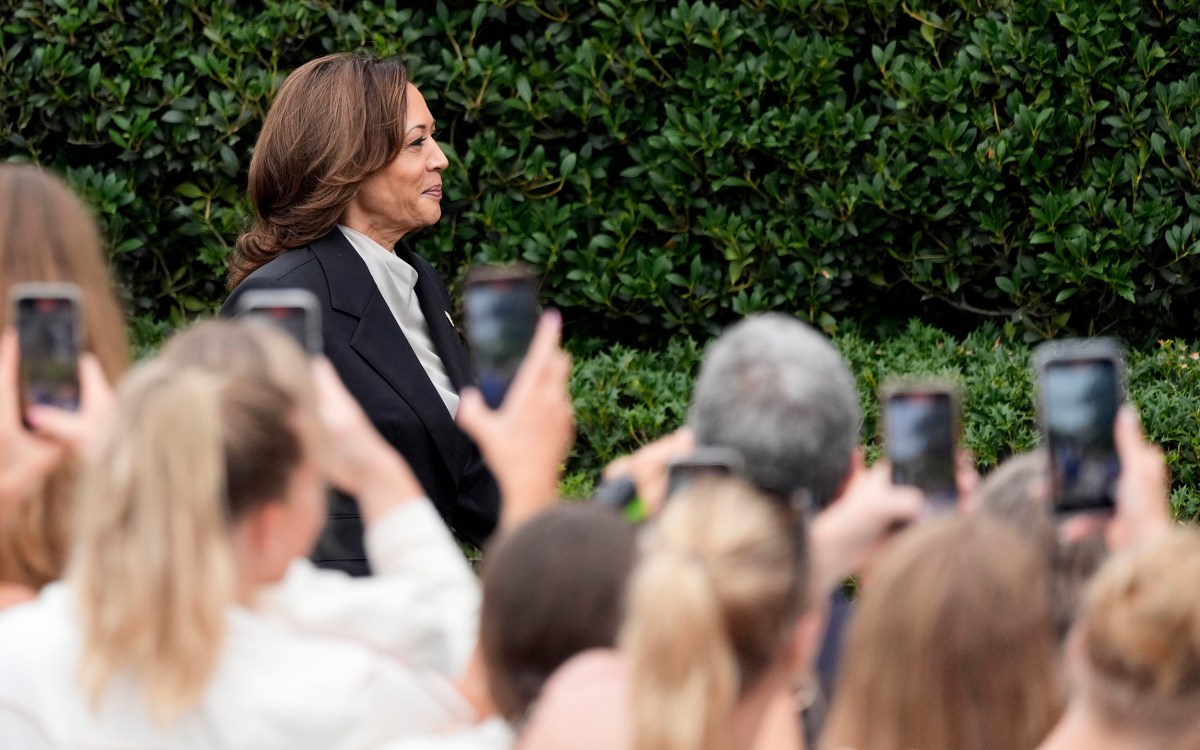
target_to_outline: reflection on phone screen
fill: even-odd
[[[535,282],[531,279],[504,279],[478,283],[468,286],[464,294],[464,305],[471,349],[478,373],[480,391],[487,403],[495,409],[501,403],[527,351],[536,327],[538,317]]]
[[[894,484],[911,485],[921,489],[930,503],[939,506],[952,508],[957,500],[954,409],[950,394],[942,392],[907,392],[892,395],[888,401],[886,445],[892,468]]]
[[[1114,488],[1120,469],[1114,446],[1113,430],[1120,399],[1114,362],[1107,360],[1050,363],[1045,369],[1042,381],[1045,424],[1060,510],[1112,506]]]
[[[312,344],[309,340],[309,325],[307,315],[307,310],[301,307],[291,306],[277,306],[267,307],[252,307],[247,311],[247,315],[260,317],[278,326],[292,337],[303,349],[311,354],[320,353],[312,351]]]
[[[78,313],[73,299],[41,297],[20,299],[17,303],[17,325],[20,344],[21,373],[25,400],[28,404],[47,405],[70,410],[78,409],[80,399],[77,364],[78,352]]]

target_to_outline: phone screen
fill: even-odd
[[[78,376],[79,334],[80,316],[74,299],[58,297],[24,297],[16,300],[16,324],[18,329],[23,397],[26,404],[47,405],[75,411],[80,403],[80,389]]]
[[[955,438],[956,430],[954,400],[949,392],[913,390],[895,393],[889,396],[887,402],[885,445],[892,465],[892,482],[898,485],[912,485],[922,490],[928,502],[941,509],[952,509],[957,501]]]
[[[256,306],[248,309],[246,314],[250,316],[265,319],[281,328],[286,332],[302,347],[310,354],[321,354],[321,347],[318,343],[314,352],[314,343],[311,339],[310,330],[309,312],[305,307],[278,305],[276,306]]]
[[[1113,507],[1114,489],[1121,468],[1114,447],[1113,429],[1121,398],[1115,362],[1107,359],[1052,361],[1044,367],[1041,380],[1044,429],[1047,433],[1058,510],[1072,510]]]
[[[538,321],[538,309],[536,283],[532,277],[512,277],[481,280],[468,283],[464,292],[464,308],[466,316],[468,338],[478,375],[480,391],[489,407],[496,408],[500,405],[527,351]]]

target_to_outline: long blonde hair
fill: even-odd
[[[231,525],[259,506],[283,497],[291,472],[303,458],[303,445],[294,425],[295,399],[264,377],[247,374],[232,377],[157,361],[138,367],[123,384],[118,401],[118,417],[80,479],[76,536],[67,576],[78,598],[83,641],[79,678],[95,703],[116,676],[130,672],[143,686],[151,716],[164,723],[198,702],[215,668],[223,641],[227,612],[236,595],[236,574],[231,543]]]
[[[783,651],[804,608],[807,591],[804,527],[795,511],[769,499],[743,482],[724,480],[696,484],[673,498],[646,540],[631,583],[628,617],[620,641],[631,662],[632,750],[716,750],[730,747],[729,727],[738,699],[758,682]]]
[[[83,346],[97,357],[110,382],[120,377],[129,364],[124,315],[114,293],[95,221],[81,202],[57,176],[29,165],[4,164],[0,166],[0,327],[11,323],[9,308],[2,300],[11,285],[20,282],[69,282],[79,285],[82,294]],[[0,519],[0,580],[39,588],[62,575],[68,547],[71,494],[77,472],[73,461],[61,464],[27,500],[18,505],[10,518]]]
[[[844,649],[844,660],[821,748],[877,750],[1031,750],[1043,740],[1061,713],[1062,695],[1052,615],[1048,563],[1005,522],[984,517],[952,518],[928,522],[902,535],[884,555],[866,585]]]

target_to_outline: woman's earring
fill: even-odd
[[[817,700],[820,693],[820,688],[815,679],[811,676],[796,679],[792,684],[792,693],[796,712],[801,713],[812,707]]]

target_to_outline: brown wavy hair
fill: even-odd
[[[860,748],[864,750],[1031,750],[1040,745],[1060,716],[1063,699],[1046,561],[1006,522],[981,516],[955,517],[927,522],[901,535],[886,552],[866,583],[843,650],[845,656],[821,745],[822,749]]]
[[[22,282],[69,282],[79,285],[82,294],[83,347],[97,357],[108,379],[114,383],[128,367],[129,355],[123,311],[115,295],[96,223],[83,204],[58,177],[35,166],[0,164],[0,294],[6,296],[11,285]],[[0,580],[38,588],[61,576],[67,553],[74,467],[69,461],[57,468],[26,502],[21,503],[10,518],[0,518]],[[0,299],[0,327],[10,324],[11,313],[6,299]]]
[[[249,172],[249,196],[255,214],[252,225],[238,239],[230,258],[228,284],[232,290],[254,271],[289,249],[303,246],[325,235],[334,227],[364,179],[387,165],[401,150],[407,104],[408,70],[401,60],[381,60],[364,54],[340,53],[313,60],[296,69],[284,81],[268,113],[254,151]]]

